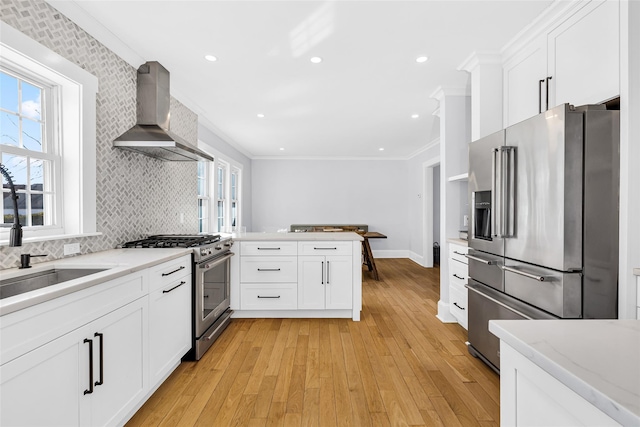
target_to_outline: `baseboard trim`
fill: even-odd
[[[449,303],[446,303],[439,299],[438,304],[438,313],[436,316],[441,322],[446,323],[458,323],[458,320],[450,313]]]

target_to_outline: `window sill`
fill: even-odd
[[[69,239],[99,236],[103,234],[100,232],[92,232],[93,233],[59,235],[41,236],[23,238],[23,243],[33,243],[47,241]],[[9,246],[9,240],[7,239],[5,240],[0,240],[0,246]]]

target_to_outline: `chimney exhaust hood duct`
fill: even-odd
[[[213,157],[194,146],[182,138],[169,131],[170,111],[170,85],[169,72],[157,62],[151,61],[140,66],[137,72],[137,124],[119,137],[112,143],[116,147],[141,153],[159,159],[167,161],[213,161]]]

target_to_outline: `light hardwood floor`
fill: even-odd
[[[378,259],[381,282],[372,280],[369,271],[363,270],[363,309],[360,323],[347,319],[236,319],[199,362],[183,362],[129,422],[127,426],[334,426],[499,426],[499,377],[481,362],[468,354],[465,344],[467,332],[457,324],[443,324],[435,317],[439,291],[439,270],[422,268],[408,259]]]

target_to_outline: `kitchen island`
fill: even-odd
[[[355,321],[359,321],[362,304],[362,289],[361,236],[353,232],[312,232],[294,233],[245,233],[233,236],[235,257],[231,260],[231,283],[230,300],[233,317],[242,318],[351,318]]]
[[[640,324],[639,320],[491,320],[489,330],[500,338],[501,381],[501,425],[528,425],[564,426],[571,425],[613,425],[640,426]]]

